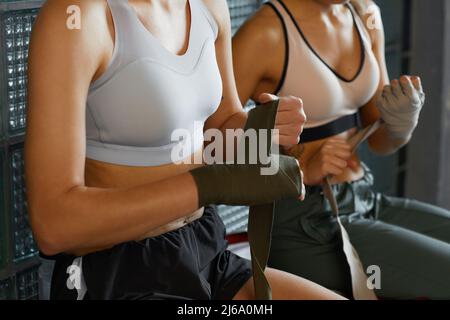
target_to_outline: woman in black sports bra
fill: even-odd
[[[384,55],[384,33],[379,9],[373,1],[315,0],[273,0],[268,3],[238,31],[233,42],[234,64],[239,93],[242,103],[262,92],[298,96],[303,100],[307,121],[299,146],[290,151],[303,165],[307,190],[306,202],[286,200],[277,202],[271,252],[269,262],[271,266],[305,277],[348,296],[352,295],[349,267],[343,252],[336,222],[321,187],[325,178],[330,176],[341,214],[341,218],[366,270],[379,272],[382,286],[374,291],[379,297],[406,298],[427,297],[437,299],[450,298],[450,276],[441,271],[450,269],[450,214],[447,210],[413,200],[389,197],[373,191],[373,177],[368,167],[352,154],[348,139],[361,127],[382,119],[385,123],[367,140],[371,150],[380,155],[389,155],[408,143],[417,124],[425,96],[419,78],[407,76],[389,82]]]

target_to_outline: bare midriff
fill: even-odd
[[[125,166],[112,164],[98,161],[90,159],[86,159],[85,174],[85,183],[87,187],[104,188],[127,188],[154,183],[166,179],[188,172],[202,165],[194,164],[194,157],[199,158],[198,156],[192,155],[190,164],[169,164],[160,166],[144,167]],[[167,233],[178,229],[202,217],[203,213],[203,208],[169,223],[147,232],[143,234],[135,240],[137,241]],[[103,250],[108,248],[96,248],[82,252],[77,252],[77,255],[84,255],[91,252]],[[203,151],[199,151],[200,156]]]

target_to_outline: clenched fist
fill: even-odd
[[[303,103],[301,99],[296,97],[283,97],[279,98],[270,94],[262,94],[259,98],[259,102],[263,104],[274,100],[279,99],[279,106],[275,121],[275,127],[278,131],[279,136],[277,136],[280,146],[287,150],[288,150],[299,143],[299,139],[306,121],[306,115],[303,108]]]
[[[400,80],[393,80],[390,85],[385,86],[381,95],[377,101],[377,106],[386,125],[386,127],[393,137],[403,139],[409,139],[418,123],[420,113],[425,101],[425,95],[422,88],[420,77],[401,76]]]

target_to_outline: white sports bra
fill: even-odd
[[[217,37],[218,28],[215,21],[201,0],[189,0],[191,16],[191,27],[187,52],[183,55],[176,55],[167,50],[144,26],[127,0],[108,0],[115,27],[115,46],[112,60],[106,72],[97,80],[91,84],[87,100],[86,121],[87,146],[86,158],[114,164],[133,166],[155,166],[168,164],[186,157],[201,149],[203,145],[203,123],[217,109],[222,97],[222,83],[215,53],[215,41]],[[188,133],[187,137],[173,139],[172,135],[176,131]],[[180,159],[173,159],[174,148]]]

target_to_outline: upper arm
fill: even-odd
[[[268,77],[268,66],[273,65],[272,59],[283,64],[283,59],[277,59],[277,54],[261,54],[261,52],[274,52],[277,47],[284,40],[280,23],[273,10],[263,8],[246,23],[239,31],[232,42],[231,20],[226,0],[203,0],[218,24],[219,33],[216,42],[216,56],[223,83],[223,99],[216,113],[211,116],[205,124],[205,129],[212,128],[220,128],[234,115],[243,112],[243,104],[256,93],[256,88],[262,80]],[[275,28],[267,27],[267,23],[274,24]],[[232,125],[238,125],[237,121]]]
[[[236,77],[236,82],[241,102],[244,103],[251,98],[255,99],[259,92],[257,91],[268,91],[268,87],[275,85],[275,88],[280,80],[281,74],[277,71],[282,70],[285,58],[283,54],[285,45],[282,24],[273,9],[268,6],[264,6],[242,26],[233,38],[234,69]]]
[[[104,23],[101,18],[103,7],[102,1],[62,0],[49,0],[43,7],[35,24],[31,39],[29,57],[29,68],[27,128],[25,149],[28,197],[31,207],[47,205],[45,201],[51,201],[61,194],[76,186],[84,185],[85,141],[85,106],[89,86],[99,66],[102,53],[100,49]],[[81,30],[70,30],[66,27],[67,9],[69,5],[78,5],[81,10],[82,25]]]
[[[389,84],[389,77],[386,64],[385,51],[385,36],[380,9],[372,0],[367,0],[368,11],[362,18],[363,21],[371,40],[373,53],[378,63],[380,74],[380,80],[377,92],[367,105],[362,108],[361,113],[363,123],[366,125],[374,122],[380,118],[379,112],[376,106],[376,100],[379,94],[385,85]]]
[[[205,123],[205,129],[212,128],[221,128],[226,121],[235,114],[243,111],[242,105],[239,100],[236,87],[232,62],[231,27],[231,21],[227,3],[226,0],[203,0],[216,22],[218,26],[218,36],[215,44],[217,61],[222,80],[223,90],[223,95],[222,100],[217,110]]]

